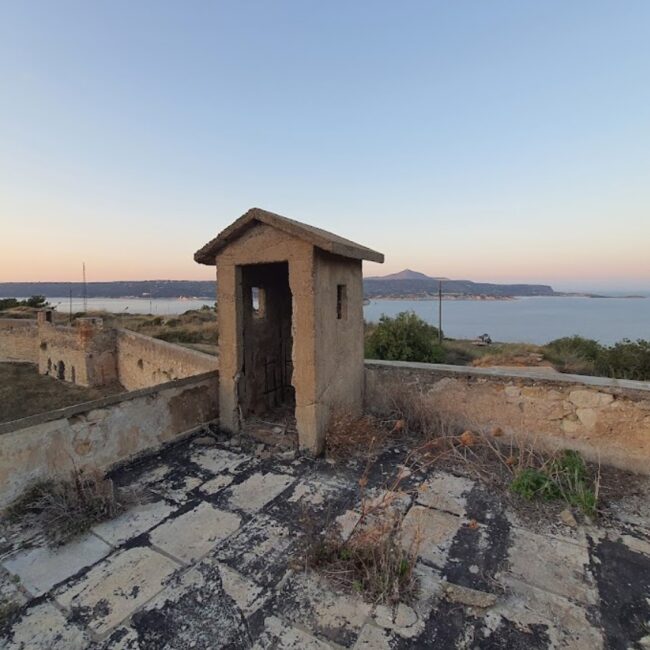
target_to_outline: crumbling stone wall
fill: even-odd
[[[24,361],[38,364],[40,373],[84,386],[102,386],[118,381],[127,390],[139,389],[215,370],[219,367],[217,357],[128,331],[105,328],[101,318],[78,318],[72,326],[54,325],[50,311],[39,312],[37,322],[26,319],[0,319],[0,361]]]
[[[213,356],[126,330],[118,329],[116,333],[116,347],[117,373],[120,383],[128,390],[134,390],[218,369],[218,358]]]
[[[546,373],[530,369],[508,372],[496,369],[381,361],[366,361],[366,407],[371,411],[379,412],[388,408],[396,386],[419,392],[440,415],[469,428],[491,432],[498,428],[508,437],[534,442],[539,448],[551,451],[560,448],[577,449],[588,459],[650,475],[650,382],[641,382],[558,374],[551,377]]]
[[[37,364],[39,355],[38,348],[38,333],[36,324],[33,320],[25,319],[0,319],[0,361],[25,361]]]
[[[180,438],[204,424],[218,417],[217,389],[218,374],[214,371],[149,388],[110,397],[61,410],[29,417],[0,426],[0,509],[5,507],[33,482],[57,475],[67,475],[74,466],[80,469],[96,467],[103,471],[143,453],[155,450],[164,444]]]
[[[46,312],[40,312],[38,316],[39,359],[39,373],[50,375],[56,378],[83,386],[102,386],[118,381],[115,353],[115,332],[111,329],[104,329],[102,319],[96,318],[81,318],[76,320],[73,326],[57,326],[49,320]]]

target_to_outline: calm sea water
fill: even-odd
[[[634,299],[605,299],[570,297],[529,297],[506,301],[443,301],[443,329],[446,335],[455,338],[473,338],[487,332],[495,341],[524,342],[542,344],[558,337],[577,334],[596,339],[605,344],[611,344],[623,338],[635,339],[640,338],[650,339],[650,298]],[[212,305],[210,301],[178,299],[108,299],[88,298],[88,309],[117,312],[163,315],[177,314],[206,305]],[[371,302],[364,307],[364,315],[367,321],[377,321],[382,314],[393,316],[402,311],[411,310],[432,324],[438,325],[438,301],[379,300]],[[70,301],[66,298],[49,298],[50,302],[61,312],[68,313]],[[82,311],[82,300],[72,299],[72,312]]]
[[[611,298],[607,299],[572,297],[527,297],[504,301],[442,301],[443,319],[442,326],[446,336],[454,338],[474,338],[483,333],[488,333],[494,341],[543,344],[559,337],[577,334],[609,344],[625,338],[634,340],[639,338],[650,339],[650,298]],[[438,301],[373,301],[364,308],[365,320],[376,321],[383,314],[393,316],[402,311],[411,310],[430,323],[438,325]]]

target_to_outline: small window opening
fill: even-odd
[[[266,293],[265,289],[258,287],[252,287],[251,291],[251,295],[253,315],[256,318],[264,318],[266,315]]]
[[[347,319],[347,290],[346,285],[339,284],[337,287],[337,304],[336,308],[337,312],[337,319],[342,320]]]
[[[143,359],[139,359],[137,362],[137,367],[141,370],[144,368]]]
[[[72,383],[76,383],[76,370],[74,366],[72,366],[71,369],[71,381]]]
[[[59,361],[57,367],[57,377],[60,381],[65,379],[65,365],[63,361]]]

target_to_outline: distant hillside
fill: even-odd
[[[166,280],[145,281],[87,282],[87,294],[89,298],[123,298],[127,297],[166,298],[193,297],[203,298],[214,300],[216,295],[216,286],[214,281],[188,281]],[[0,297],[27,297],[33,295],[43,295],[47,298],[60,297],[68,297],[72,291],[72,298],[80,298],[83,294],[83,282],[46,282],[42,283],[0,283]]]
[[[421,297],[437,295],[439,287],[439,281],[442,280],[442,290],[444,295],[465,296],[481,296],[504,297],[527,296],[547,296],[558,295],[550,285],[475,283],[468,280],[453,280],[445,278],[432,278],[421,273],[408,269],[381,277],[369,277],[364,280],[364,292],[367,298],[380,297],[398,297],[402,296]]]
[[[129,297],[156,298],[199,298],[212,301],[216,299],[216,284],[212,281],[194,281],[157,280],[145,281],[91,282],[87,283],[87,294],[89,298],[125,298]],[[414,271],[407,270],[382,277],[364,278],[364,293],[367,298],[382,297],[424,297],[437,295],[439,282],[437,278],[432,278]],[[476,283],[471,281],[443,279],[443,293],[447,295],[461,296],[482,296],[503,297],[526,296],[547,296],[558,295],[549,285]],[[28,297],[32,295],[42,295],[48,298],[66,298],[72,293],[72,298],[80,298],[83,294],[83,283],[46,282],[44,283],[0,283],[0,297]]]

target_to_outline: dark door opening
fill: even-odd
[[[57,377],[60,381],[65,379],[65,365],[63,361],[59,361],[57,367]]]
[[[289,283],[288,262],[247,265],[241,267],[243,299],[243,364],[238,390],[242,418],[251,415],[261,416],[283,410],[291,410],[291,416],[295,405],[295,393],[292,384],[292,299]]]

